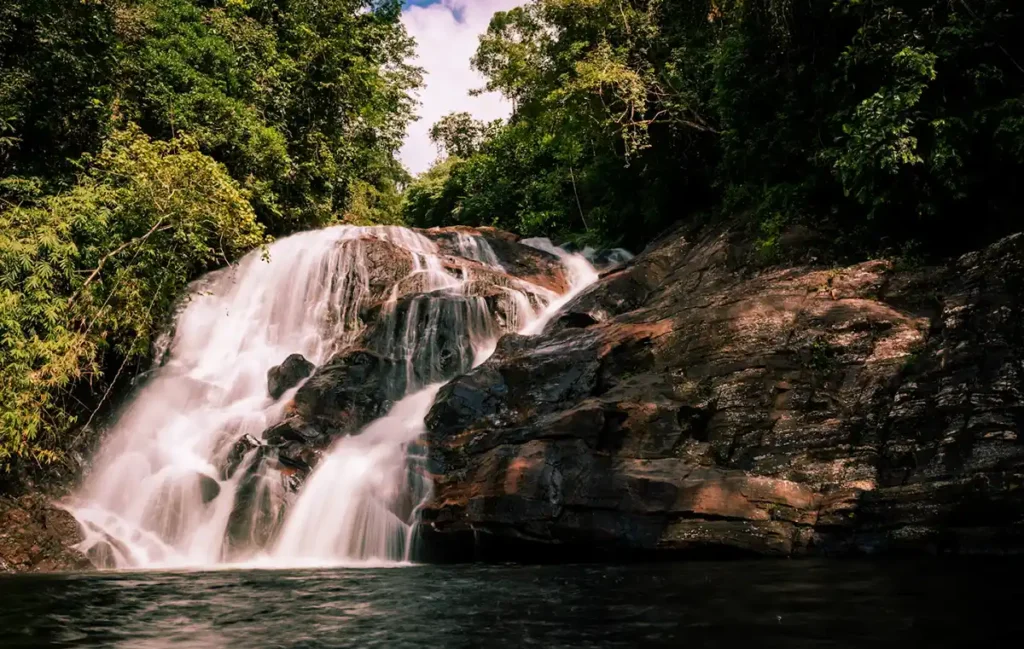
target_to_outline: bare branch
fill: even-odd
[[[133,245],[144,243],[149,237],[157,232],[164,231],[170,229],[170,225],[160,227],[165,218],[161,217],[148,232],[141,236],[126,242],[104,256],[100,261],[97,267],[94,269],[78,291],[69,298],[67,307],[70,307],[81,293],[97,278],[107,261],[116,255]]]

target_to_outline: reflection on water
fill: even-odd
[[[1015,562],[956,562],[892,563],[786,561],[782,562],[683,563],[624,566],[417,566],[405,568],[298,571],[235,571],[26,576],[0,578],[0,647],[260,648],[265,647],[489,647],[787,647],[982,647],[1010,637],[1018,645],[1024,622],[1017,610],[1024,587]]]

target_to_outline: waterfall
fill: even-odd
[[[547,238],[522,239],[522,244],[553,254],[561,260],[569,272],[571,289],[566,293],[553,299],[539,316],[524,325],[519,332],[525,335],[535,335],[541,332],[553,316],[582,289],[598,280],[598,274],[593,265],[582,254],[571,254],[556,246]]]
[[[171,332],[158,343],[157,366],[117,416],[83,486],[69,506],[87,533],[80,549],[114,567],[208,567],[243,564],[281,566],[398,562],[408,560],[415,512],[430,494],[417,441],[438,388],[445,382],[487,360],[503,332],[538,333],[561,305],[598,277],[584,256],[568,254],[542,239],[522,242],[556,256],[565,267],[571,289],[562,295],[505,273],[500,260],[485,238],[459,231],[444,252],[427,234],[402,228],[340,226],[287,237],[197,281],[178,311]],[[382,385],[392,406],[383,416],[335,440],[321,450],[309,475],[300,482],[294,461],[269,446],[263,434],[295,416],[295,398],[308,378],[288,387],[275,399],[268,391],[268,372],[296,353],[318,368],[355,350],[384,359]]]

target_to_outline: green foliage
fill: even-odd
[[[146,361],[152,337],[189,281],[261,244],[265,238],[341,220],[358,223],[397,222],[401,206],[400,187],[410,179],[395,158],[414,106],[409,91],[420,83],[420,71],[406,62],[413,45],[400,22],[401,0],[5,0],[0,11],[0,469],[22,459],[53,461],[62,447],[61,433],[103,404],[114,385]]]
[[[11,175],[51,175],[71,172],[70,159],[100,146],[114,97],[117,62],[113,11],[95,0],[5,0],[0,6],[0,177]]]
[[[876,169],[884,174],[897,175],[901,166],[924,163],[918,152],[918,140],[912,134],[914,123],[914,112],[929,84],[935,80],[935,55],[906,47],[893,57],[893,67],[897,71],[892,86],[881,89],[860,103],[854,110],[851,122],[843,125],[842,129],[847,145],[837,155],[834,163],[838,176],[845,186],[861,186],[861,201],[867,202],[873,192],[866,191],[868,184],[858,176],[867,169]]]
[[[32,206],[11,206],[0,212],[0,401],[5,405],[0,420],[0,465],[17,456],[51,461],[59,444],[53,436],[73,423],[80,410],[76,394],[87,388],[102,389],[107,383],[103,369],[110,360],[123,364],[145,357],[164,315],[191,278],[262,243],[263,233],[244,192],[220,164],[198,151],[194,141],[185,137],[171,142],[150,141],[134,126],[113,134],[79,181],[64,194],[42,197]]]
[[[367,186],[401,179],[393,159],[413,110],[408,91],[419,83],[419,72],[405,63],[413,44],[397,24],[399,1],[371,2],[364,0],[253,0],[227,3],[211,8],[193,0],[152,0],[152,17],[148,22],[148,33],[125,63],[132,97],[123,110],[156,136],[169,137],[179,130],[190,134],[252,192],[257,213],[275,234],[325,224],[348,209],[358,187],[361,201]]]
[[[414,108],[408,91],[420,84],[420,71],[406,63],[413,44],[399,22],[400,0],[13,0],[0,9],[0,176],[42,176],[51,184],[73,183],[75,158],[98,149],[119,118],[135,122],[150,136],[165,140],[186,132],[206,153],[222,163],[249,192],[258,217],[275,235],[321,225],[342,216],[366,186],[398,185],[405,177],[394,157]],[[397,209],[397,201],[384,202],[373,209]],[[373,215],[393,221],[395,213]]]
[[[434,166],[412,182],[405,192],[403,199],[403,214],[421,227],[437,227],[457,222],[461,211],[461,201],[466,193],[460,182],[464,177],[463,161],[455,157],[449,157]]]
[[[693,163],[705,156],[714,131],[702,111],[711,88],[705,51],[671,49],[667,33],[712,31],[706,22],[687,23],[690,8],[659,2],[621,2],[609,0],[546,0],[496,15],[482,40],[473,64],[487,77],[486,90],[499,90],[513,101],[516,110],[507,127],[492,132],[481,147],[451,174],[451,188],[432,192],[454,207],[447,222],[496,224],[525,234],[567,237],[639,247],[682,213],[673,203],[679,191],[688,191],[689,209],[706,208],[710,194],[706,171]],[[442,214],[447,207],[420,203],[405,212],[407,222],[421,223],[423,213]],[[674,142],[666,147],[656,144],[669,138]]]
[[[1021,194],[1011,179],[1023,171],[1024,159],[1015,148],[1024,95],[1024,73],[1020,45],[1011,35],[1024,27],[1021,9],[1006,0],[964,2],[877,0],[842,0],[832,3],[781,3],[773,17],[769,3],[748,3],[729,26],[729,35],[717,58],[716,103],[723,129],[722,154],[718,177],[728,196],[745,198],[728,206],[750,211],[756,223],[782,214],[788,224],[799,222],[825,232],[835,241],[836,253],[859,255],[899,251],[907,241],[919,241],[927,254],[949,254],[979,245],[1016,228],[1015,217]],[[962,217],[966,212],[974,217],[965,228]]]
[[[928,254],[949,254],[1016,229],[1022,190],[1016,179],[1024,169],[1024,11],[1011,0],[841,0],[799,3],[788,0],[535,0],[524,6],[495,16],[473,62],[487,79],[486,89],[501,91],[516,107],[508,127],[490,137],[448,174],[452,186],[430,190],[442,203],[407,202],[406,219],[416,223],[428,212],[432,223],[496,223],[532,234],[577,235],[639,247],[671,223],[711,212],[727,218],[744,217],[766,260],[782,255],[783,232],[796,225],[814,230],[833,240],[833,255],[855,255],[897,251],[908,241],[918,241]]]
[[[502,125],[500,120],[488,124],[472,118],[471,114],[464,112],[455,112],[444,117],[432,126],[429,134],[431,140],[438,148],[440,153],[462,158],[468,158],[480,150],[484,142],[495,135]]]

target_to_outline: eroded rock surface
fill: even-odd
[[[88,569],[93,566],[87,557],[70,546],[83,541],[81,529],[73,516],[68,512],[54,505],[47,496],[34,494],[16,498],[0,498],[0,572],[46,572]]]
[[[428,418],[428,443],[435,491],[423,514],[425,538],[435,547],[468,551],[529,552],[552,557],[561,547],[603,551],[735,552],[774,555],[891,551],[1002,552],[1024,549],[1024,444],[1019,436],[1024,410],[1024,236],[1011,237],[947,266],[900,273],[881,260],[840,269],[803,267],[758,271],[744,267],[742,251],[724,234],[693,242],[675,233],[579,295],[539,337],[505,336],[491,360],[443,388]]]

